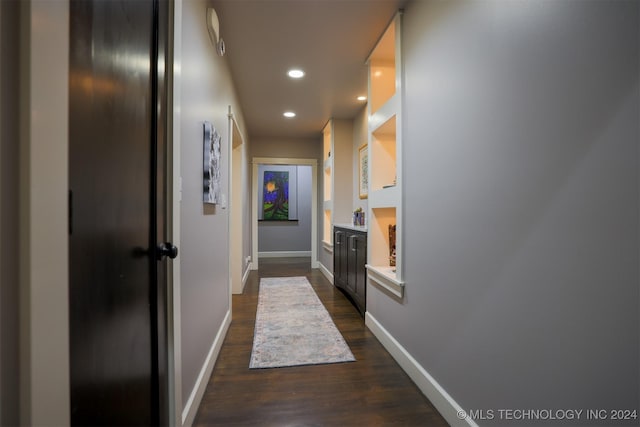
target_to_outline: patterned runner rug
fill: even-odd
[[[277,278],[262,278],[260,282],[259,295],[252,354],[250,364],[251,369],[296,366],[300,365],[323,364],[356,361],[352,353],[310,284],[305,277],[281,277]]]

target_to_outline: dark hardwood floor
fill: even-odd
[[[243,294],[233,296],[232,322],[194,422],[194,426],[448,426],[446,422],[366,327],[354,306],[317,270],[311,270],[309,258],[274,259],[260,261],[259,270],[251,272]],[[306,276],[346,340],[357,361],[348,363],[252,370],[248,368],[251,353],[260,277],[277,277],[281,276]]]

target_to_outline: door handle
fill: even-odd
[[[157,259],[160,260],[165,256],[171,259],[175,259],[178,254],[178,248],[170,242],[165,242],[157,245]]]

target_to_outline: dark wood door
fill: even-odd
[[[70,6],[69,178],[70,192],[70,349],[71,419],[73,425],[157,425],[165,422],[162,395],[164,390],[166,358],[164,295],[166,261],[158,261],[157,242],[164,241],[165,123],[160,118],[165,110],[164,72],[156,67],[167,62],[158,58],[164,54],[166,29],[163,19],[166,14],[166,4],[153,0],[114,0],[108,1],[72,0]]]

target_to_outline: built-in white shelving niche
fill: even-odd
[[[402,13],[398,12],[374,48],[368,60],[369,74],[368,137],[369,181],[368,202],[369,212],[367,273],[368,283],[384,288],[394,296],[402,298],[404,294],[404,284],[402,272],[402,203],[403,199],[402,182],[401,87],[401,21]],[[392,242],[395,237],[395,248]]]
[[[333,250],[332,231],[332,199],[333,181],[332,177],[333,161],[331,156],[332,134],[332,128],[331,123],[328,123],[323,130],[323,210],[324,214],[323,219],[323,226],[322,243],[324,249],[331,252]]]
[[[352,181],[352,165],[353,157],[352,153],[353,121],[347,120],[330,119],[323,129],[323,218],[322,240],[323,248],[329,252],[333,252],[333,223],[348,223],[351,218],[351,210],[352,190],[351,186],[343,185],[343,183]]]

